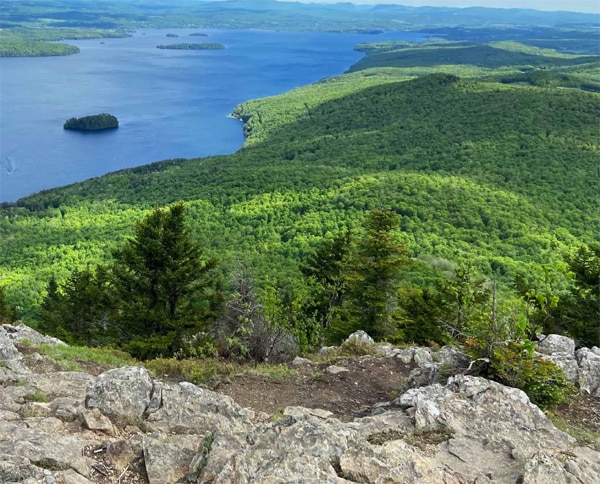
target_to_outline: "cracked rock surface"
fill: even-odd
[[[546,416],[522,391],[477,377],[456,374],[444,381],[408,389],[358,417],[343,419],[324,409],[290,405],[274,416],[238,405],[231,397],[185,382],[173,383],[154,380],[144,368],[134,366],[111,369],[96,376],[80,372],[49,371],[41,374],[32,371],[4,328],[0,333],[1,378],[0,405],[0,483],[101,483],[317,483],[529,483],[596,483],[600,472],[600,454],[556,428]],[[464,356],[455,350],[401,349],[384,346],[380,356],[354,360],[356,365],[405,364],[428,368],[439,363],[465,365]],[[352,375],[352,359],[343,364],[350,370],[326,377],[344,379]],[[595,352],[577,352],[581,362],[595,361]],[[551,341],[553,350],[561,341]]]

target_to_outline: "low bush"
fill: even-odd
[[[563,371],[552,362],[541,358],[535,357],[533,353],[534,342],[510,342],[505,345],[495,347],[490,358],[489,377],[506,385],[521,389],[529,396],[530,400],[541,408],[545,408],[552,403],[559,403],[575,393],[575,388],[565,377]]]

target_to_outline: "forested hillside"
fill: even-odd
[[[378,209],[395,216],[380,223],[396,234],[387,249],[403,254],[405,267],[393,266],[393,288],[410,293],[403,307],[438,308],[417,298],[451,293],[453,285],[427,294],[443,273],[456,273],[453,284],[459,284],[461,272],[475,289],[479,286],[469,273],[498,278],[501,292],[510,299],[519,295],[529,297],[536,311],[549,311],[554,303],[533,297],[549,290],[563,296],[570,292],[565,260],[574,271],[594,254],[579,246],[594,243],[600,232],[598,189],[598,125],[600,118],[600,95],[580,85],[539,86],[520,75],[542,72],[588,79],[598,68],[598,57],[560,55],[546,51],[534,70],[518,45],[479,46],[477,52],[493,53],[493,65],[467,64],[462,45],[428,45],[428,62],[409,63],[405,54],[416,46],[368,46],[369,55],[348,73],[277,97],[252,101],[237,107],[234,114],[245,121],[246,145],[234,155],[188,160],[172,160],[123,171],[62,188],[39,193],[2,208],[0,220],[0,275],[9,301],[21,307],[22,314],[34,321],[53,275],[60,285],[76,270],[112,261],[111,251],[120,249],[138,221],[153,209],[183,200],[192,238],[198,241],[226,281],[241,263],[254,275],[262,303],[281,318],[299,324],[303,300],[310,291],[305,278],[314,251],[339,238],[347,228],[355,234],[353,267],[344,278],[354,293],[337,330],[345,331],[352,326],[370,271],[362,255],[375,240],[385,240],[388,233],[377,224]],[[408,324],[403,330],[415,340],[428,338]],[[374,326],[382,338],[397,334]],[[406,260],[418,261],[417,266],[405,265]],[[376,296],[383,302],[392,293]]]
[[[98,4],[79,0],[54,0],[24,3],[20,0],[4,0],[0,14],[0,56],[22,56],[65,55],[77,52],[76,47],[46,42],[55,40],[124,36],[136,28],[177,28],[250,29],[345,32],[362,32],[367,38],[385,30],[407,30],[420,31],[450,40],[468,39],[480,42],[494,40],[516,40],[534,46],[552,48],[567,52],[598,54],[600,34],[597,15],[573,12],[538,11],[521,9],[483,8],[414,7],[398,5],[356,5],[349,3],[326,4],[267,0],[188,1],[166,2],[151,0],[132,2],[106,0]]]

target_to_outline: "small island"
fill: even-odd
[[[225,49],[225,45],[218,43],[175,43],[177,44],[159,45],[156,47],[159,49],[164,49],[187,50],[220,50]]]
[[[196,36],[207,37],[208,35],[208,34],[201,32],[194,32],[189,34],[191,36]]]
[[[113,115],[105,113],[102,113],[97,115],[86,116],[79,118],[69,118],[64,124],[63,128],[66,129],[84,131],[95,131],[119,128],[118,119]]]
[[[176,38],[180,36],[177,34],[172,33],[168,33],[167,32],[166,37]]]

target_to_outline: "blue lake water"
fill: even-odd
[[[243,143],[242,127],[239,121],[227,117],[236,105],[249,99],[279,94],[326,77],[342,73],[363,55],[352,50],[357,43],[390,40],[422,40],[422,34],[407,32],[388,32],[377,35],[239,30],[172,29],[168,30],[140,30],[129,38],[68,41],[82,50],[79,54],[62,57],[25,58],[0,58],[0,202],[12,201],[40,190],[60,186],[121,169],[170,158],[188,158],[235,152]],[[120,129],[105,132],[84,133],[62,129],[67,118],[103,113],[112,113],[119,119]],[[207,51],[159,50],[156,45],[177,42],[220,42],[226,46],[225,50]],[[200,31],[207,33],[209,37],[193,37],[188,34]],[[180,38],[167,38],[166,33],[176,33]]]

